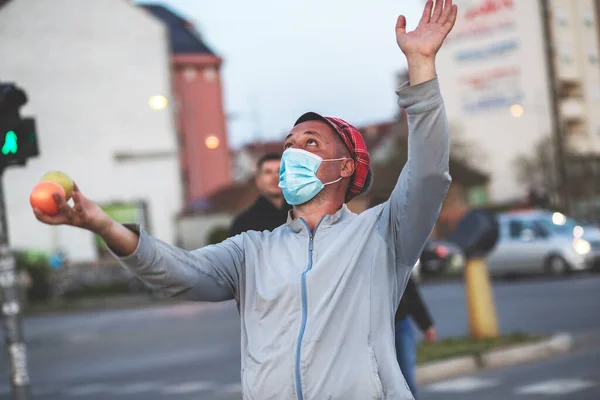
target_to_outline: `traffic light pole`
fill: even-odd
[[[29,375],[27,366],[26,347],[23,334],[18,284],[15,261],[9,246],[8,228],[4,195],[3,179],[4,173],[4,167],[0,165],[0,295],[2,319],[6,351],[9,360],[11,375],[10,379],[14,400],[26,400],[30,398],[30,388]]]

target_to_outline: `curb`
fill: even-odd
[[[573,339],[571,334],[557,334],[549,339],[535,343],[513,346],[501,349],[487,351],[483,353],[471,356],[465,356],[447,360],[430,363],[417,367],[416,374],[417,384],[426,384],[445,379],[452,378],[476,372],[480,370],[491,368],[506,367],[543,359],[551,357],[556,355],[568,353],[573,347]]]

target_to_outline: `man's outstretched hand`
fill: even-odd
[[[53,195],[60,212],[52,216],[44,214],[38,209],[33,210],[37,219],[42,222],[51,225],[70,225],[91,231],[99,234],[108,229],[112,222],[109,216],[97,205],[92,201],[83,195],[75,183],[72,195],[74,205],[70,206],[65,199],[57,194]]]
[[[452,4],[452,0],[436,0],[434,5],[434,1],[428,0],[425,6],[422,17],[416,29],[410,32],[406,32],[406,19],[403,15],[399,16],[396,26],[396,37],[398,45],[407,58],[409,69],[409,73],[411,84],[417,84],[435,77],[435,57],[445,39],[454,26],[457,16],[457,6]]]
[[[132,254],[138,246],[139,240],[138,234],[130,230],[123,225],[116,223],[94,202],[83,195],[75,183],[72,195],[74,205],[72,206],[67,203],[64,198],[56,194],[54,198],[59,209],[59,214],[52,216],[43,213],[38,209],[34,209],[35,217],[40,221],[46,224],[53,225],[68,225],[81,228],[95,233],[102,237],[110,249],[118,256],[126,256]]]

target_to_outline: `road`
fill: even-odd
[[[239,399],[240,356],[239,351],[239,321],[235,305],[231,303],[208,304],[204,303],[187,303],[142,309],[30,317],[25,320],[25,331],[28,339],[29,363],[36,399],[83,399],[87,400],[112,399]],[[495,283],[494,290],[500,324],[504,333],[518,330],[548,333],[560,331],[583,332],[600,329],[600,315],[597,311],[600,303],[600,276],[579,276],[567,279],[526,281],[513,283]],[[490,392],[502,397],[514,389],[548,379],[575,377],[594,380],[587,372],[600,370],[591,357],[581,354],[555,367],[550,363],[538,368],[524,369],[512,376],[513,369],[497,376],[489,375],[490,379],[495,379],[493,387],[488,384]],[[467,330],[464,292],[461,283],[449,283],[423,286],[423,294],[432,311],[440,337],[465,335]],[[9,398],[7,389],[8,373],[3,356],[0,369],[0,399]],[[428,398],[446,398],[438,392],[426,391]],[[588,366],[583,370],[572,367],[581,363]]]

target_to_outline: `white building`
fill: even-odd
[[[550,43],[556,52],[554,62],[557,83],[561,91],[559,100],[560,118],[567,125],[567,146],[577,152],[600,152],[600,69],[598,63],[598,33],[596,8],[593,0],[548,0],[550,36],[544,34],[544,17],[541,0],[454,0],[459,7],[459,17],[454,29],[437,57],[438,71],[451,125],[456,127],[461,140],[468,141],[481,151],[479,167],[491,175],[488,201],[499,202],[525,196],[526,188],[519,186],[513,162],[518,154],[532,152],[534,146],[541,138],[552,134],[551,89],[546,47]]]
[[[149,107],[149,98],[157,95],[169,98],[171,92],[168,38],[163,24],[130,2],[122,0],[51,0],[12,0],[0,7],[0,80],[15,83],[27,92],[29,100],[21,115],[36,117],[41,157],[29,161],[25,168],[12,167],[4,175],[5,194],[8,211],[10,241],[13,248],[33,248],[49,251],[62,246],[72,261],[91,261],[96,258],[97,250],[94,235],[69,227],[49,227],[36,221],[29,205],[29,193],[45,172],[58,169],[69,174],[78,184],[83,193],[98,203],[142,201],[146,203],[149,226],[153,235],[168,242],[175,243],[174,216],[182,204],[176,138],[171,104],[164,109],[154,110]]]

